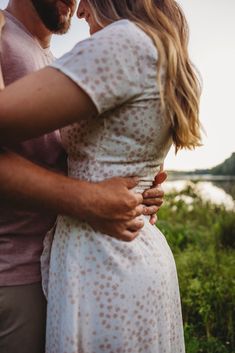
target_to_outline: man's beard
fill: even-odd
[[[67,32],[69,30],[71,22],[71,16],[67,19],[60,15],[59,10],[56,5],[56,1],[40,0],[31,0],[36,10],[38,15],[43,23],[47,29],[53,33],[58,34],[63,34]]]

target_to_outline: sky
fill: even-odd
[[[222,162],[232,154],[235,150],[235,41],[234,37],[235,29],[235,0],[178,0],[189,22],[190,34],[189,52],[191,59],[199,71],[203,82],[203,88],[200,107],[200,118],[205,132],[203,135],[203,146],[198,148],[194,151],[179,151],[176,157],[173,148],[169,153],[165,161],[165,169],[189,170],[209,168]],[[54,55],[58,57],[70,49],[79,41],[89,36],[89,32],[88,27],[84,20],[78,20],[75,16],[69,33],[63,36],[54,36],[51,47]],[[9,0],[0,0],[0,8],[4,8]]]

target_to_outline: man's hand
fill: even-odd
[[[144,224],[143,220],[138,217],[143,214],[144,206],[142,205],[143,199],[142,195],[131,190],[138,184],[138,179],[134,178],[112,178],[99,183],[91,184],[90,185],[91,190],[89,192],[92,198],[84,205],[85,211],[84,217],[93,227],[93,228],[110,235],[118,239],[125,241],[132,241],[138,234]]]
[[[151,224],[155,224],[157,220],[157,216],[156,214],[160,208],[163,203],[164,193],[161,184],[165,181],[167,177],[167,173],[164,171],[160,171],[156,176],[152,188],[151,188],[147,190],[143,193],[144,201],[143,201],[145,206],[144,209],[144,214],[146,215],[150,215],[150,222]]]
[[[122,241],[129,242],[133,241],[139,234],[140,231],[144,224],[143,220],[137,217],[137,218],[132,219],[129,221],[110,221],[106,220],[102,222],[95,220],[89,222],[92,227],[96,230],[97,230],[114,238],[118,239]]]

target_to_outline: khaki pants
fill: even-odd
[[[0,287],[0,353],[45,353],[45,335],[46,313],[46,301],[43,294],[40,283],[18,286]]]

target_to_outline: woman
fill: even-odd
[[[0,141],[5,143],[10,140],[18,141],[60,128],[64,145],[68,153],[69,175],[81,179],[99,181],[112,176],[140,175],[141,181],[136,191],[143,191],[151,184],[157,167],[162,163],[173,141],[176,149],[197,147],[200,143],[200,132],[198,114],[199,86],[188,57],[187,48],[187,26],[181,10],[173,0],[160,1],[138,0],[81,0],[77,15],[87,20],[91,29],[91,38],[80,43],[70,52],[57,61],[52,66],[30,76],[7,88],[0,96]],[[130,243],[122,242],[95,231],[86,223],[64,216],[59,216],[51,251],[48,296],[47,353],[77,352],[82,353],[140,352],[149,353],[175,353],[184,352],[182,321],[177,276],[173,256],[163,235],[144,218],[145,225],[136,239]]]

